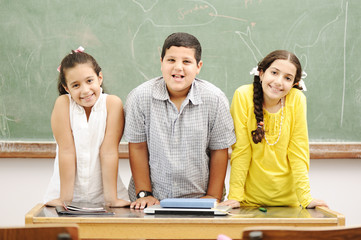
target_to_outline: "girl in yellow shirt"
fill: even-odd
[[[235,92],[231,107],[231,113],[233,118],[237,140],[232,147],[230,185],[228,200],[222,204],[236,208],[242,205],[251,206],[300,206],[310,208],[317,206],[328,206],[323,200],[313,199],[310,194],[310,188],[308,175],[309,165],[309,149],[306,113],[306,98],[300,90],[305,86],[301,80],[302,70],[300,62],[294,54],[283,50],[277,50],[267,55],[251,73],[255,75],[253,84],[241,86]]]

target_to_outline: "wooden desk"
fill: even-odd
[[[300,226],[304,227],[311,226],[345,226],[345,219],[343,215],[325,208],[309,209],[278,207],[269,207],[266,213],[259,211],[258,208],[249,208],[233,209],[230,216],[203,216],[181,215],[148,215],[140,210],[132,210],[128,208],[111,209],[115,212],[115,216],[80,216],[58,216],[54,208],[45,207],[41,204],[38,204],[25,215],[25,225],[35,224],[76,223],[79,227],[79,237],[82,239],[92,239],[96,238],[109,239],[216,239],[219,234],[225,234],[234,239],[239,239],[244,228],[254,226]]]

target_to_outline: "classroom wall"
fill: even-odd
[[[42,197],[46,190],[47,185],[52,173],[53,167],[53,159],[28,159],[14,158],[8,159],[4,158],[0,158],[0,190],[1,194],[0,207],[0,227],[7,226],[20,226],[25,224],[25,214],[33,207],[42,200]],[[361,225],[361,208],[358,206],[361,201],[361,193],[359,185],[361,181],[361,176],[360,172],[361,166],[361,159],[328,159],[322,160],[311,160],[310,176],[311,188],[313,197],[326,200],[332,210],[345,214],[347,226]],[[128,160],[121,159],[119,168],[125,184],[127,185],[131,176]],[[229,166],[226,181],[228,190]]]

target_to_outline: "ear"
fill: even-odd
[[[66,92],[69,94],[69,88],[68,90],[67,86],[62,85]]]
[[[201,59],[197,65],[197,74],[199,74],[201,69],[203,65],[203,61]]]
[[[259,77],[263,76],[264,73],[262,69],[259,71]]]
[[[162,71],[162,66],[163,60],[161,56],[160,58],[161,68],[161,73]]]
[[[102,72],[99,72],[98,81],[99,79],[99,85],[101,86],[103,81],[103,77]]]
[[[264,74],[263,70],[260,70],[259,73],[260,82],[262,83],[263,78]]]

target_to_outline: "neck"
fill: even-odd
[[[278,100],[268,100],[270,99],[266,100],[265,98],[263,105],[264,108],[268,111],[272,113],[276,113],[277,112],[282,108],[284,104],[283,105],[284,99],[282,98]]]

